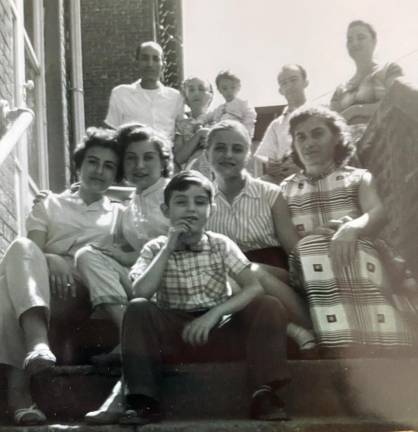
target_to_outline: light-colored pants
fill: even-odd
[[[27,238],[17,238],[9,247],[0,263],[0,363],[22,368],[24,359],[26,355],[26,347],[24,334],[20,324],[20,318],[23,313],[34,307],[44,307],[47,316],[49,315],[50,297],[48,265],[45,256],[36,244]]]
[[[131,293],[131,282],[129,278],[129,268],[123,266],[114,259],[108,256],[91,246],[86,246],[77,251],[75,258],[75,264],[81,278],[83,284],[88,288],[92,305],[94,308],[100,305],[111,304],[128,304],[128,299],[127,292]]]

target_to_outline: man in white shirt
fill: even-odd
[[[116,128],[125,123],[136,122],[149,126],[160,132],[173,142],[175,130],[175,120],[183,118],[183,99],[177,90],[163,85],[160,80],[164,64],[164,55],[161,46],[154,42],[143,42],[138,49],[137,56],[140,79],[132,84],[124,84],[117,86],[112,90],[109,102],[108,112],[105,121],[108,126]]]
[[[289,118],[292,111],[306,103],[305,90],[308,84],[307,75],[305,69],[301,66],[297,64],[288,64],[283,66],[278,75],[279,93],[286,98],[288,105],[280,116],[271,122],[267,129],[259,146],[255,153],[255,157],[264,164],[264,179],[275,183],[279,183],[285,178],[296,171],[298,169],[289,156],[289,152],[291,149],[291,137],[289,134]]]

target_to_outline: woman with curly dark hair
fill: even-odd
[[[295,229],[289,238],[293,238],[293,250],[289,257],[293,282],[306,295],[319,347],[350,348],[370,347],[375,348],[410,346],[413,341],[412,335],[400,314],[387,298],[388,279],[371,238],[378,231],[385,221],[384,209],[376,189],[371,173],[364,169],[353,168],[346,165],[347,160],[352,156],[353,148],[346,133],[346,124],[343,118],[334,112],[322,107],[302,107],[293,113],[290,119],[290,131],[293,141],[293,155],[295,161],[303,170],[282,182],[282,194]]]

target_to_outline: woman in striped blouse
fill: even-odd
[[[289,218],[284,218],[289,226],[285,227],[280,219],[280,213],[285,206],[280,198],[280,187],[252,177],[245,168],[250,156],[251,139],[246,129],[238,121],[224,120],[212,127],[208,136],[208,157],[212,168],[216,175],[215,188],[215,196],[216,210],[209,221],[208,229],[226,235],[236,242],[254,264],[253,268],[257,275],[267,294],[276,296],[283,302],[289,314],[289,334],[298,344],[301,349],[311,349],[315,346],[313,335],[306,328],[310,327],[309,315],[302,301],[287,284],[286,255],[280,245],[288,252],[293,239],[286,234],[295,231]]]
[[[320,348],[343,348],[346,356],[346,348],[364,353],[365,348],[373,352],[384,347],[407,347],[413,343],[414,337],[404,318],[394,305],[386,272],[381,263],[379,255],[371,238],[378,232],[384,221],[384,210],[371,175],[367,170],[349,167],[344,164],[352,156],[353,146],[347,139],[345,120],[336,113],[321,107],[305,108],[294,111],[290,120],[290,130],[293,140],[293,159],[304,170],[288,178],[281,184],[283,196],[287,202],[290,218],[294,226],[294,246],[290,258],[291,276],[295,273],[297,283],[307,298],[315,332]]]

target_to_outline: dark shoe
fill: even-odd
[[[268,421],[281,421],[290,420],[284,408],[284,403],[273,391],[269,390],[261,390],[252,397],[250,416],[252,419]]]
[[[125,413],[120,416],[119,420],[119,424],[134,425],[138,425],[140,426],[161,421],[162,415],[160,411],[156,409],[152,409],[148,407],[133,409],[129,409],[125,411]]]

